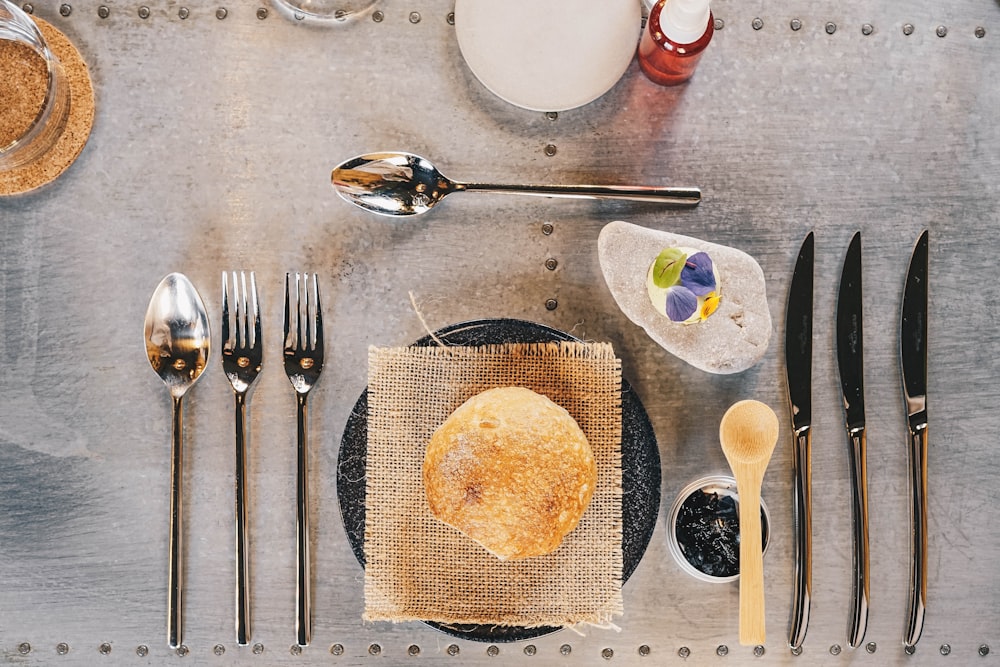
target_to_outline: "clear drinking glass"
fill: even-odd
[[[3,93],[3,103],[0,107],[0,172],[29,164],[44,155],[57,142],[65,127],[70,101],[69,85],[58,59],[48,46],[34,21],[18,7],[7,0],[0,0],[0,80],[0,89]]]
[[[277,9],[297,20],[309,19],[336,22],[345,22],[355,18],[369,14],[375,5],[378,4],[378,0],[274,0],[274,4]]]

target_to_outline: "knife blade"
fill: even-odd
[[[928,231],[924,230],[914,248],[904,286],[900,331],[900,351],[904,398],[906,409],[910,444],[911,538],[911,572],[906,624],[903,640],[904,647],[914,647],[922,634],[926,604],[927,562],[927,438],[928,419],[926,402],[927,374],[928,246]]]
[[[837,357],[842,390],[849,447],[850,474],[852,493],[853,557],[852,595],[848,629],[848,642],[853,649],[859,646],[864,638],[867,626],[870,595],[869,572],[869,546],[863,365],[862,286],[861,236],[859,231],[852,239],[845,258],[838,297],[836,321]]]
[[[792,607],[789,625],[788,643],[791,649],[800,649],[807,633],[811,603],[812,564],[811,557],[811,387],[814,258],[814,233],[810,232],[802,243],[792,276],[786,312],[785,339],[785,363],[793,438],[793,507],[795,534],[795,572]]]

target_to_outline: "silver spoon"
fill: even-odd
[[[384,152],[364,155],[350,159],[336,167],[331,174],[332,183],[342,198],[358,206],[382,215],[405,216],[425,213],[453,191],[503,192],[526,195],[584,199],[611,199],[643,201],[685,207],[696,206],[700,201],[702,192],[697,188],[655,187],[641,186],[557,185],[520,185],[455,182],[444,176],[425,158],[405,152]]]
[[[201,298],[189,280],[183,274],[171,273],[162,280],[152,295],[145,318],[144,328],[147,356],[152,367],[168,387],[173,401],[170,518],[168,602],[168,640],[170,648],[179,648],[182,644],[183,609],[182,602],[182,486],[183,438],[182,399],[186,392],[198,379],[207,365],[210,349],[210,331],[207,313]]]

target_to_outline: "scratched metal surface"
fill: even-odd
[[[378,661],[451,664],[680,664],[683,646],[694,664],[937,664],[944,644],[962,665],[978,661],[981,644],[1000,649],[1000,513],[993,511],[1000,339],[997,335],[996,229],[1000,229],[1000,5],[995,1],[715,3],[724,23],[690,85],[666,90],[647,82],[634,64],[616,87],[597,102],[552,118],[511,107],[485,91],[465,67],[448,21],[449,0],[380,4],[384,15],[325,28],[295,23],[273,10],[260,20],[257,2],[221,5],[193,0],[183,21],[177,0],[150,0],[148,18],[139,18],[139,2],[105,1],[109,16],[100,19],[98,0],[75,0],[67,17],[56,2],[36,2],[35,11],[70,35],[91,66],[99,106],[92,138],[73,169],[40,193],[0,202],[0,657],[10,664],[160,664],[177,660],[164,639],[170,400],[144,358],[141,322],[148,298],[164,273],[181,270],[193,280],[210,308],[216,339],[209,370],[187,398],[187,664],[366,664]],[[486,644],[455,640],[419,624],[363,624],[362,576],[341,526],[334,482],[340,434],[365,383],[367,346],[406,344],[425,333],[410,304],[411,291],[431,327],[482,317],[519,317],[613,343],[658,432],[663,468],[661,516],[649,550],[625,589],[621,630],[565,631],[526,643],[503,644],[494,658]],[[817,231],[814,417],[815,579],[812,623],[802,656],[792,656],[783,644],[791,590],[790,437],[781,440],[763,488],[774,526],[765,566],[768,640],[761,659],[737,642],[737,586],[703,584],[682,573],[667,551],[663,518],[678,491],[697,476],[727,471],[716,441],[718,418],[732,401],[750,396],[767,401],[787,423],[781,352],[785,299],[797,245],[808,230]],[[595,252],[599,229],[616,218],[744,248],[763,265],[775,327],[770,350],[757,368],[729,378],[708,376],[670,357],[620,314],[604,286]],[[334,195],[328,180],[332,165],[355,154],[389,147],[431,156],[453,177],[475,180],[698,184],[706,197],[697,211],[665,211],[652,206],[458,195],[428,216],[397,223],[348,206]],[[895,334],[905,268],[912,244],[925,226],[931,229],[930,576],[926,629],[916,655],[905,656],[900,645],[907,581],[906,458]],[[845,648],[851,552],[846,449],[833,352],[833,313],[839,268],[851,233],[863,231],[873,582],[868,651]],[[317,271],[324,289],[329,362],[312,402],[316,599],[314,644],[294,656],[294,399],[279,363],[281,281],[286,270]],[[262,294],[266,342],[265,371],[251,399],[254,640],[264,652],[236,646],[233,633],[232,398],[217,355],[220,271],[254,268]]]

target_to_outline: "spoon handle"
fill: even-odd
[[[170,507],[169,565],[168,574],[168,643],[171,648],[179,648],[182,644],[183,611],[182,596],[183,591],[182,566],[183,540],[182,519],[183,451],[183,413],[181,396],[173,396],[173,403],[171,472],[170,477],[171,490]]]
[[[297,645],[308,646],[311,636],[311,580],[308,497],[307,407],[307,393],[297,393],[297,511],[296,518],[297,552],[296,621]]]
[[[476,183],[456,184],[455,190],[465,189],[470,191],[501,192],[525,195],[582,199],[610,199],[640,201],[665,204],[681,207],[693,207],[701,202],[701,189],[690,187],[667,187],[596,185],[521,185]]]
[[[736,475],[739,498],[740,541],[739,614],[739,640],[742,645],[763,645],[765,641],[765,605],[762,550],[762,532],[760,510],[761,478],[755,470],[745,468]]]

